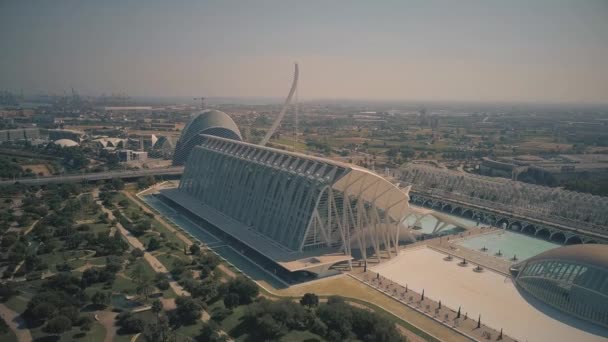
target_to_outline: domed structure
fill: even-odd
[[[556,308],[585,320],[608,327],[608,245],[588,244],[561,247],[547,251],[514,266],[513,270],[517,272],[516,284],[538,299]]]
[[[242,141],[241,134],[237,126],[231,118],[226,113],[216,110],[205,110],[195,116],[185,127],[177,143],[173,159],[173,165],[184,165],[191,151],[194,147],[202,142],[201,134],[211,135],[234,140]]]
[[[68,139],[60,139],[53,142],[53,143],[62,147],[72,147],[80,145],[76,142],[76,141]]]

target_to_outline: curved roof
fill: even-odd
[[[218,127],[229,129],[238,135],[240,141],[242,139],[239,128],[230,117],[226,113],[216,110],[205,110],[195,115],[193,119],[187,124],[182,133],[179,140],[187,140],[207,129]]]
[[[562,260],[585,264],[608,269],[608,245],[598,244],[581,244],[577,245],[565,246],[549,250],[535,256],[525,261],[528,263],[546,260]]]
[[[72,147],[80,145],[76,142],[76,141],[68,139],[60,139],[53,142],[53,143],[62,147]]]
[[[183,165],[193,147],[201,143],[199,134],[206,134],[223,137],[234,140],[242,141],[242,137],[240,131],[235,123],[226,113],[216,110],[205,110],[195,115],[191,121],[185,127],[177,143],[174,155],[173,165]]]

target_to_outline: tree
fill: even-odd
[[[144,251],[138,248],[134,248],[131,252],[131,255],[135,258],[139,258],[144,256]]]
[[[234,293],[238,295],[240,304],[247,304],[251,303],[253,298],[257,297],[259,293],[259,289],[255,283],[249,279],[242,276],[232,279],[227,283],[227,287],[228,293]]]
[[[197,302],[193,299],[189,297],[178,297],[175,302],[176,302],[176,308],[175,313],[181,322],[185,324],[194,324],[200,318],[201,314],[202,306]]]
[[[256,332],[259,337],[264,340],[276,340],[277,338],[285,333],[280,324],[269,314],[265,314],[257,320],[257,328]]]
[[[200,255],[201,250],[200,249],[199,245],[195,243],[196,244],[192,244],[189,248],[189,250],[191,254],[196,256]]]
[[[158,321],[159,315],[163,310],[163,306],[159,299],[157,299],[153,301],[151,309],[153,313],[155,313]]]
[[[140,295],[144,295],[145,299],[147,300],[149,296],[154,290],[154,288],[151,283],[149,279],[147,281],[139,283],[136,288],[136,293]]]
[[[203,324],[200,335],[196,336],[195,340],[201,342],[224,342],[228,340],[228,337],[224,334],[222,334],[219,325],[215,321],[211,320]]]
[[[140,332],[144,329],[145,323],[140,319],[135,317],[129,312],[122,312],[117,317],[117,325],[121,327],[120,333],[129,334],[135,334]]]
[[[44,330],[47,332],[54,334],[60,334],[72,328],[72,323],[70,319],[65,316],[58,316],[49,320]]]
[[[171,331],[168,320],[165,316],[160,316],[155,323],[149,323],[143,333],[145,337],[146,341],[155,342],[164,342],[168,341],[170,337]]]
[[[224,301],[224,305],[227,309],[231,310],[238,306],[239,304],[239,295],[234,293],[228,293],[228,294],[224,296],[223,303]]]
[[[123,190],[125,186],[123,181],[119,178],[115,178],[111,180],[112,187],[116,190]]]
[[[159,249],[161,246],[160,242],[155,238],[153,236],[148,243],[147,250],[149,251],[153,251]]]
[[[130,275],[136,285],[136,292],[141,295],[144,295],[147,301],[149,295],[154,289],[151,282],[152,280],[150,275],[146,271],[143,264],[138,262],[132,271],[131,271]]]
[[[300,304],[309,308],[310,309],[314,307],[317,307],[319,303],[319,300],[317,295],[313,293],[306,293],[300,300]]]
[[[104,306],[108,304],[110,300],[110,296],[109,293],[101,291],[97,291],[92,295],[91,300],[92,303],[99,306]]]

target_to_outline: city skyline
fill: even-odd
[[[6,44],[0,60],[0,89],[22,89],[27,93],[60,93],[73,87],[85,94],[124,93],[134,96],[189,96],[201,94],[211,97],[260,97],[281,98],[291,81],[293,63],[298,62],[302,70],[299,99],[353,99],[419,101],[608,103],[608,23],[604,19],[608,13],[608,5],[600,0],[577,3],[565,1],[509,2],[459,2],[457,8],[447,2],[386,2],[374,5],[363,2],[300,3],[268,1],[257,3],[220,2],[183,2],[179,5],[144,2],[94,4],[68,1],[37,4],[26,2],[0,3],[0,39]]]

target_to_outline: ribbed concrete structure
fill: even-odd
[[[404,221],[412,215],[418,220],[430,214],[428,210],[418,211],[409,206],[408,188],[401,189],[384,178],[364,168],[323,158],[266,147],[209,135],[200,135],[201,141],[191,152],[178,189],[160,191],[165,199],[215,227],[225,234],[291,272],[303,270],[322,275],[332,264],[351,260],[351,248],[358,249],[365,260],[370,249],[378,259],[381,255],[391,257],[397,254],[399,240],[407,229]],[[438,214],[437,232],[449,224]]]
[[[215,136],[241,141],[242,139],[241,134],[237,126],[231,118],[226,113],[216,110],[206,110],[197,114],[185,127],[176,145],[173,160],[173,165],[176,166],[184,165],[192,149],[202,141],[201,134],[205,134]]]
[[[608,327],[608,245],[588,244],[562,247],[542,253],[514,267],[518,271],[516,283],[533,296],[546,303],[568,313],[583,319]]]

